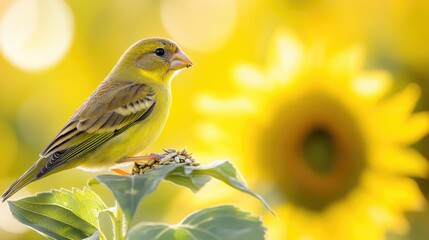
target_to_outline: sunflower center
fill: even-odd
[[[335,150],[335,143],[333,138],[331,134],[326,129],[320,128],[315,128],[309,132],[309,133],[305,138],[304,142],[302,146],[303,156],[307,162],[309,167],[315,171],[322,174],[326,174],[330,172],[334,166]]]
[[[272,103],[273,109],[272,120],[265,125],[260,127],[258,141],[253,149],[257,149],[260,153],[255,155],[258,159],[256,161],[264,164],[264,169],[269,168],[270,175],[277,184],[288,201],[304,208],[314,211],[321,211],[335,202],[343,198],[359,184],[360,177],[367,161],[365,142],[357,118],[347,106],[342,104],[341,99],[334,98],[328,94],[316,93],[304,95],[300,98],[283,100]]]

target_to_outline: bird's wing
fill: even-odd
[[[108,84],[101,84],[100,86],[77,111],[61,131],[47,147],[39,154],[43,158],[49,158],[49,160],[44,168],[39,172],[42,175],[56,167],[63,164],[69,160],[82,155],[101,145],[126,130],[137,122],[141,121],[148,117],[152,111],[156,102],[156,98],[152,88],[144,84],[138,84],[133,82],[123,83],[125,82],[116,83],[112,82]]]

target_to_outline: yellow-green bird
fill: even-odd
[[[119,163],[126,161],[142,151],[158,137],[167,119],[172,100],[171,91],[171,80],[177,70],[192,66],[192,62],[173,41],[161,38],[147,38],[139,41],[130,47],[121,57],[112,70],[96,89],[74,114],[55,138],[40,154],[40,158],[18,179],[10,186],[2,196],[4,201],[28,184],[34,181],[60,171],[76,167],[91,171],[101,170],[113,167]]]

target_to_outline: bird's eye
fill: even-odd
[[[165,50],[162,48],[157,48],[154,53],[158,56],[160,56],[160,57],[164,55],[165,54]]]

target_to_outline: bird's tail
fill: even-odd
[[[40,170],[42,166],[46,164],[46,158],[40,158],[37,162],[33,164],[33,166],[29,169],[20,177],[3,193],[2,198],[2,202],[6,201],[9,198],[21,189],[33,181],[37,179],[36,175]]]

